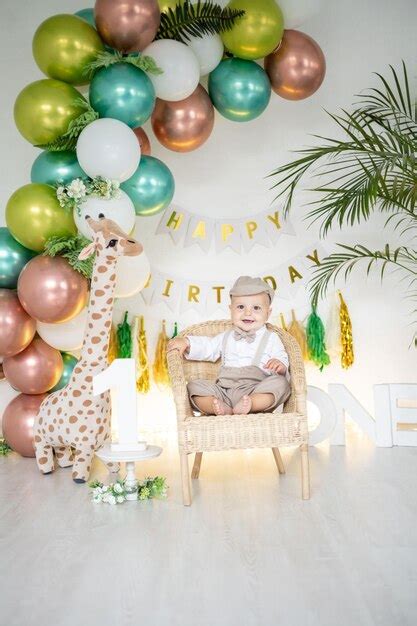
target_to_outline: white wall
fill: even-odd
[[[309,134],[333,135],[335,131],[323,109],[335,112],[340,107],[349,107],[355,93],[377,83],[371,72],[386,72],[390,63],[398,68],[402,58],[406,61],[412,78],[416,76],[415,31],[417,20],[417,3],[413,0],[353,0],[349,1],[331,0],[321,14],[305,24],[303,29],[321,45],[327,60],[327,74],[324,84],[315,96],[303,102],[287,102],[273,95],[267,111],[258,119],[248,124],[234,124],[216,114],[215,128],[209,142],[196,152],[180,155],[165,149],[154,140],[149,122],[145,127],[151,137],[153,153],[170,167],[177,181],[174,202],[193,212],[215,216],[239,217],[268,208],[274,197],[264,176],[290,158],[290,150],[310,144]],[[409,304],[404,300],[402,287],[394,276],[381,286],[376,276],[366,280],[363,271],[356,270],[348,288],[343,288],[354,325],[355,365],[346,372],[334,364],[321,374],[315,367],[308,367],[308,382],[325,388],[329,382],[344,382],[368,409],[372,410],[372,384],[384,382],[417,382],[415,351],[408,348],[411,336]],[[0,183],[1,206],[0,223],[4,224],[4,208],[8,198],[15,189],[29,181],[31,165],[38,151],[25,142],[14,126],[12,113],[15,97],[27,83],[42,77],[32,58],[31,39],[38,24],[52,14],[77,11],[84,5],[68,0],[38,0],[29,6],[10,0],[1,0],[1,53],[0,55],[2,86],[0,113],[1,118]],[[275,249],[256,247],[247,255],[239,255],[227,249],[218,256],[212,251],[206,255],[196,246],[185,249],[175,246],[167,236],[153,235],[160,217],[138,218],[136,234],[144,243],[153,266],[162,271],[172,271],[185,278],[194,276],[202,280],[232,280],[240,274],[265,275],[268,270],[317,240],[318,232],[303,221],[304,210],[299,205],[292,215],[298,238],[283,237]],[[396,244],[397,238],[393,232],[382,232],[383,220],[376,218],[354,229],[333,230],[328,242],[359,242],[377,248],[387,241]],[[139,298],[118,303],[118,307],[145,314],[152,349],[160,320],[166,317],[169,329],[175,317],[164,305],[150,308]],[[306,311],[307,298],[303,291],[293,304],[299,312]],[[199,321],[195,313],[191,311],[181,317],[181,326]],[[275,313],[290,305],[286,302],[276,302]],[[326,304],[320,310],[326,319]]]

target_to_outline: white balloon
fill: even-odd
[[[94,220],[98,220],[99,214],[103,214],[107,218],[115,222],[126,234],[130,234],[135,225],[135,209],[132,201],[124,191],[119,190],[119,195],[114,198],[108,199],[92,196],[88,197],[86,201],[81,203],[78,209],[75,208],[73,214],[75,223],[79,231],[86,237],[91,240],[92,238],[92,233],[86,221],[86,216],[91,216]]]
[[[115,297],[130,297],[136,294],[142,290],[147,282],[150,274],[150,264],[146,255],[143,251],[140,255],[131,257],[125,256],[119,257],[117,261],[116,278]]]
[[[2,435],[2,426],[1,428],[3,414],[6,408],[11,401],[20,394],[20,391],[15,390],[5,378],[0,383],[0,435]]]
[[[221,39],[218,34],[207,34],[200,38],[198,37],[190,37],[189,43],[187,44],[193,51],[198,60],[200,67],[200,76],[205,76],[214,70],[223,58],[224,47]]]
[[[94,121],[84,128],[78,139],[76,148],[77,158],[81,167],[91,178],[98,176],[122,182],[131,177],[138,167],[141,154],[138,140],[132,129],[124,123],[115,119],[103,118]]]
[[[61,351],[71,351],[80,349],[82,347],[87,318],[87,308],[84,308],[77,316],[66,322],[57,324],[37,322],[37,331],[43,340],[51,346]]]
[[[154,86],[157,97],[169,101],[178,101],[186,98],[194,92],[199,82],[200,74],[200,66],[196,56],[190,47],[178,41],[167,39],[163,39],[152,42],[141,54],[151,56],[155,61],[158,67],[162,69],[163,73],[158,75],[148,74],[148,75]]]
[[[324,0],[277,0],[278,5],[282,11],[284,20],[284,25],[285,29],[290,29],[297,28],[302,25],[321,10],[324,2]]]

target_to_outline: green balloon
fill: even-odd
[[[98,54],[104,51],[104,45],[95,29],[79,16],[70,14],[59,14],[51,17],[42,22],[36,31],[33,40],[33,54],[36,62],[43,73],[52,78],[64,81],[68,83],[79,85],[87,84],[89,80],[86,70],[86,66],[97,58]]]
[[[6,227],[0,227],[0,288],[12,289],[16,288],[18,278],[21,271],[28,261],[34,257],[35,253],[21,245],[18,241],[15,240]]]
[[[168,167],[161,161],[155,157],[147,156],[142,156],[138,168],[132,177],[121,184],[121,189],[125,191],[133,202],[135,209],[137,215],[146,216],[155,215],[167,207],[171,201],[174,194],[175,186],[175,182],[172,174]]]
[[[80,168],[75,152],[69,151],[58,151],[54,152],[44,151],[36,158],[32,166],[31,173],[31,182],[36,183],[42,183],[50,185],[57,183],[64,185],[69,184],[74,178],[84,178],[88,175]]]
[[[76,101],[80,99],[85,100],[81,94],[72,86],[62,81],[50,79],[42,79],[29,84],[19,93],[14,106],[14,120],[19,131],[27,141],[35,145],[43,145],[53,141],[68,130],[69,123],[83,112],[82,107]]]
[[[155,104],[155,90],[151,81],[144,71],[127,63],[118,63],[100,69],[95,74],[90,84],[89,98],[92,106],[102,117],[118,119],[133,128],[143,125],[151,115]]]
[[[231,29],[221,33],[222,40],[226,48],[235,56],[244,59],[253,60],[265,57],[276,49],[282,38],[284,29],[283,16],[281,11],[275,0],[232,0],[228,3],[227,8],[245,10],[245,15],[237,20]]]
[[[226,118],[238,122],[246,122],[254,119],[260,115],[268,105],[271,94],[271,86],[266,72],[255,62],[236,58],[223,60],[209,76],[208,88],[210,97],[216,109]]]
[[[63,361],[63,372],[59,381],[53,388],[49,390],[49,393],[59,390],[66,386],[69,382],[74,368],[78,361],[78,359],[71,354],[65,352],[61,352],[62,357]]]
[[[72,213],[63,209],[58,202],[55,190],[50,186],[44,184],[32,183],[21,187],[12,194],[6,206],[6,224],[14,238],[20,243],[31,250],[42,253],[47,240],[53,236],[59,237],[76,235],[77,231],[73,218]]]
[[[92,8],[85,8],[75,12],[75,15],[86,21],[89,25],[95,28],[96,28],[95,18],[94,15],[94,9]]]

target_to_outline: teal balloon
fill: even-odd
[[[245,122],[255,119],[265,110],[269,102],[271,94],[271,88],[269,79],[265,71],[253,61],[236,58],[224,59],[209,76],[208,88],[210,97],[214,106],[223,116],[232,121]]]
[[[61,352],[62,357],[63,361],[63,372],[60,379],[56,385],[50,390],[50,393],[61,389],[67,385],[71,377],[74,368],[78,361],[78,359],[69,353]]]
[[[74,14],[76,15],[83,19],[93,27],[96,28],[96,26],[94,14],[94,9],[92,8],[86,8],[78,11]]]
[[[58,182],[65,185],[69,183],[76,178],[84,178],[88,175],[80,168],[75,152],[69,151],[60,151],[54,152],[44,151],[36,158],[32,166],[31,173],[31,183],[42,183],[52,185]]]
[[[6,227],[0,227],[0,288],[15,289],[21,271],[28,261],[29,261],[37,254],[17,242]]]
[[[155,104],[155,90],[151,81],[144,71],[128,63],[116,63],[106,68],[102,68],[95,73],[90,85],[89,97],[91,106],[98,112],[101,117],[118,119],[133,128],[143,125],[151,115]]]
[[[121,184],[121,189],[125,191],[131,199],[135,207],[136,215],[149,216],[157,214],[168,206],[171,201],[174,194],[175,186],[175,182],[172,174],[168,167],[161,161],[155,157],[147,156],[142,156],[138,168],[131,178]]]

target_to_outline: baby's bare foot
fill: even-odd
[[[228,411],[227,412],[227,407],[225,403],[222,401],[214,397],[213,402],[213,406],[214,414],[217,415],[226,415]]]
[[[251,399],[248,395],[244,395],[241,400],[237,403],[233,409],[233,413],[236,414],[241,414],[245,415],[249,413],[251,409],[252,403]]]

